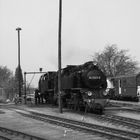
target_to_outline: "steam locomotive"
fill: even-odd
[[[106,104],[107,98],[106,100],[106,96],[107,80],[105,74],[100,70],[98,66],[94,64],[90,61],[82,65],[69,65],[65,68],[62,69],[61,74],[61,95],[62,103],[63,107],[66,107],[71,108],[77,110],[85,110],[85,112],[90,111],[94,111],[98,113],[102,113]],[[41,99],[42,97],[42,102],[45,100],[46,103],[53,104],[58,104],[58,72],[54,71],[55,72],[48,72],[41,76],[39,80],[39,87],[38,87],[40,94]]]

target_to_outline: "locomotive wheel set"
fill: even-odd
[[[93,62],[88,62],[82,65],[68,65],[66,68],[62,69],[61,76],[61,91],[62,91],[61,95],[62,103],[63,107],[71,108],[77,110],[85,110],[85,112],[89,111],[93,111],[97,113],[102,113],[107,102],[106,95],[107,82],[106,77],[102,71],[100,70],[98,66],[93,64]],[[58,86],[57,88],[58,82],[58,72],[54,71],[56,72],[48,72],[40,77],[39,84],[39,94],[40,92],[39,99],[40,97],[42,104],[44,101],[49,104],[53,104],[57,105],[58,103]]]

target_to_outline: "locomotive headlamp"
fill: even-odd
[[[87,92],[88,96],[92,96],[92,92],[90,91]]]
[[[105,91],[108,95],[109,92],[109,89],[108,87]]]
[[[109,93],[106,91],[104,91],[103,94],[105,96]]]

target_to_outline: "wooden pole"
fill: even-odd
[[[62,108],[61,93],[61,29],[62,15],[62,0],[59,0],[59,20],[58,35],[58,92],[59,98],[58,96],[59,108],[59,112],[62,113]]]
[[[18,76],[19,80],[18,78],[19,82],[19,97],[21,97],[21,81],[20,77],[21,79],[20,74],[21,69],[20,62],[20,30],[22,30],[22,29],[18,27],[17,29],[16,27],[16,29],[18,33]]]

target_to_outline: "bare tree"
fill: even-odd
[[[134,60],[130,57],[132,56],[127,55],[128,51],[129,50],[120,50],[116,47],[118,46],[114,44],[112,45],[108,46],[102,51],[104,52],[99,53],[95,53],[93,57],[93,61],[97,62],[100,67],[106,74],[106,75],[110,77],[122,75],[134,74],[136,71],[138,67],[138,65],[137,61]]]
[[[14,94],[14,87],[13,89],[15,82],[14,77],[12,71],[10,70],[5,66],[0,66],[0,88],[3,88],[5,92],[3,93],[5,93],[4,97],[11,99],[13,98]]]
[[[0,66],[0,87],[7,87],[8,86],[8,82],[12,77],[13,76],[11,71],[5,66]]]

